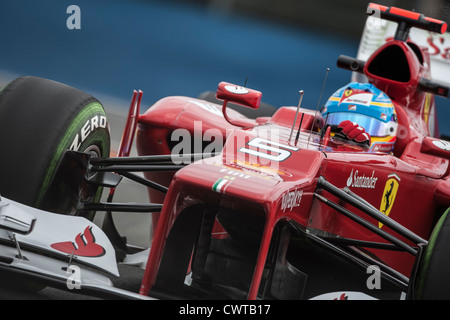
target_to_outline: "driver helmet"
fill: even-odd
[[[321,111],[323,117],[328,125],[338,125],[345,120],[349,120],[356,123],[363,128],[371,137],[371,142],[370,151],[388,152],[392,152],[395,144],[398,126],[397,117],[393,103],[386,94],[371,84],[367,83],[362,83],[352,82],[336,91],[328,100]]]

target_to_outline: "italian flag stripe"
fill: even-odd
[[[396,174],[394,173],[389,175],[388,174],[388,178],[392,178],[393,177],[397,179],[399,181],[401,181],[400,177]]]
[[[221,193],[223,191],[224,187],[229,181],[229,180],[221,178],[222,179],[218,179],[213,185],[212,189],[213,191]]]

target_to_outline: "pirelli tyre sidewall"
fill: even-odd
[[[78,113],[70,124],[61,138],[51,158],[40,187],[37,197],[36,205],[41,206],[44,197],[52,182],[52,179],[65,151],[68,150],[90,153],[93,157],[106,157],[109,152],[109,135],[107,119],[102,106],[99,102],[94,101],[89,103]]]
[[[109,126],[104,109],[100,102],[90,95],[72,87],[47,79],[32,77],[21,77],[8,84],[0,93],[0,142],[3,149],[3,154],[0,158],[0,194],[11,199],[37,208],[46,209],[42,207],[43,199],[47,197],[57,169],[66,150],[71,150],[90,153],[92,156],[107,157],[110,151],[110,139]],[[62,204],[65,199],[61,199],[61,205],[58,210],[58,204],[53,204],[56,213],[70,214],[74,212]],[[101,195],[101,188],[97,188],[94,196],[97,200]],[[93,218],[91,214],[87,218]]]
[[[449,269],[450,261],[450,208],[448,208],[438,221],[429,239],[428,244],[418,270],[414,285],[415,287],[414,298],[422,300],[450,300],[450,273]]]

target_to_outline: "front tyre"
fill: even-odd
[[[46,210],[50,210],[43,205],[45,199],[52,198],[51,191],[52,182],[61,160],[66,150],[71,150],[89,153],[92,157],[108,157],[110,150],[110,138],[109,127],[104,109],[100,102],[90,95],[72,87],[47,79],[25,76],[14,80],[0,91],[0,145],[2,149],[2,155],[0,159],[0,195],[27,205]],[[70,214],[74,212],[73,208],[67,208],[65,199],[52,203],[51,210],[57,213]],[[101,189],[95,189],[93,196],[98,199],[101,194]]]

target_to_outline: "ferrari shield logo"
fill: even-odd
[[[393,174],[388,176],[389,179],[387,181],[384,190],[383,195],[380,206],[380,211],[386,215],[388,217],[394,204],[399,186],[399,184],[400,178],[395,174]],[[379,221],[379,228],[382,228],[383,224]]]

